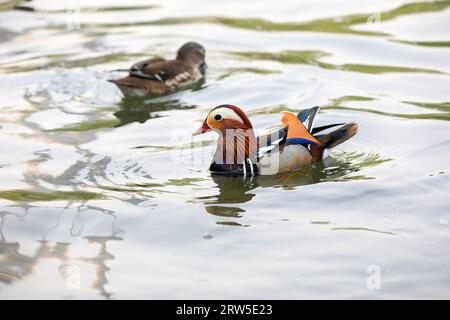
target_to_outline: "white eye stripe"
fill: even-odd
[[[223,108],[218,108],[214,110],[210,113],[210,118],[215,120],[216,115],[221,115],[222,117],[222,119],[229,119],[238,121],[243,124],[244,123],[241,117],[234,111],[228,108],[227,108],[221,107]]]

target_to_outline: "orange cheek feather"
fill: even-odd
[[[236,126],[236,121],[231,120],[227,119],[223,119],[222,121],[215,121],[209,118],[208,117],[207,122],[208,126],[212,129],[218,131],[222,131],[226,129],[236,129],[240,127]]]

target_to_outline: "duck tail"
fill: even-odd
[[[322,160],[323,155],[323,151],[326,149],[332,148],[346,141],[352,137],[356,134],[358,129],[358,125],[352,122],[344,125],[339,128],[328,133],[314,136],[321,144],[320,146],[311,146],[311,150],[313,157],[313,161],[318,161]],[[323,130],[335,126],[334,124],[329,126],[325,126]]]

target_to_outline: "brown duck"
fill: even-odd
[[[129,69],[122,69],[114,71],[124,71],[129,72],[129,75],[123,78],[109,81],[117,85],[124,95],[133,96],[142,96],[155,97],[169,94],[177,90],[191,86],[203,78],[204,70],[206,66],[205,61],[205,48],[196,42],[188,42],[179,48],[176,58],[172,60],[167,60],[160,57],[153,58],[136,63]]]

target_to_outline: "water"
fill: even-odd
[[[152,1],[64,1],[35,0],[23,3],[21,10],[9,10],[2,0],[0,16],[0,232],[0,298],[116,299],[131,298],[450,298],[450,202],[449,198],[450,144],[450,2],[373,1],[369,4],[358,1],[262,1],[249,2]],[[281,109],[296,111],[316,105],[322,106],[317,124],[354,121],[360,125],[358,135],[335,149],[325,161],[286,175],[248,180],[211,177],[207,170],[216,137],[212,133],[192,142],[189,134],[198,127],[210,108],[227,102],[244,107],[256,129],[263,130],[279,122]],[[153,55],[171,56],[185,41],[196,41],[206,46],[208,67],[205,81],[192,89],[154,100],[123,98],[117,88],[105,80],[121,76],[109,70],[128,67],[134,62]]]

